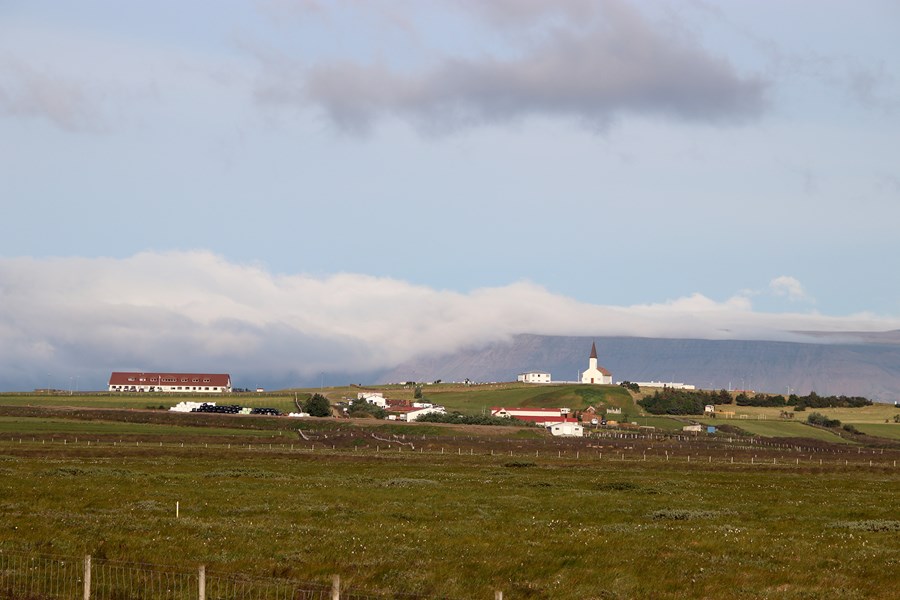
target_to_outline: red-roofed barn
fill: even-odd
[[[232,391],[230,374],[178,373],[113,372],[110,377],[108,385],[109,392],[133,392],[196,393],[228,393]]]

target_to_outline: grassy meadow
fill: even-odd
[[[848,440],[831,431],[820,428],[810,426],[801,421],[788,421],[745,419],[723,419],[701,418],[700,422],[706,425],[723,426],[735,426],[754,435],[762,437],[801,438],[808,438],[833,443],[850,443]]]
[[[872,423],[883,423],[887,421],[893,425],[893,417],[900,414],[900,409],[892,404],[882,403],[876,403],[872,405],[856,408],[810,408],[804,411],[796,412],[794,416],[795,421],[805,421],[809,413],[816,412],[821,413],[832,419],[839,419],[843,423],[857,424]],[[779,413],[783,410],[791,411],[791,408],[739,406],[733,405],[716,405],[717,412],[726,411],[733,411],[736,419],[745,414],[750,419],[758,419],[779,420]]]
[[[0,551],[63,556],[90,554],[98,559],[183,567],[205,564],[211,572],[284,577],[326,584],[334,572],[352,589],[389,595],[413,594],[421,598],[490,598],[500,589],[506,598],[893,598],[895,569],[900,563],[900,522],[894,505],[900,489],[900,447],[849,445],[827,431],[777,419],[777,409],[753,409],[755,418],[719,420],[756,433],[757,441],[735,436],[680,436],[681,419],[640,415],[624,389],[512,385],[471,391],[429,385],[424,396],[477,414],[480,403],[582,407],[603,402],[635,411],[629,419],[658,428],[653,436],[599,431],[595,437],[561,440],[533,427],[490,427],[386,422],[369,419],[298,419],[220,415],[188,415],[142,409],[148,396],[68,396],[69,407],[42,406],[31,397],[0,405]],[[883,422],[883,407],[860,409],[860,427],[884,429],[888,441],[897,424]],[[356,397],[353,389],[325,389],[327,395]],[[813,436],[805,443],[759,440]],[[246,404],[251,395],[234,395],[227,402]],[[273,406],[273,396],[257,398],[261,406]],[[280,397],[293,403],[293,392]]]
[[[0,393],[0,406],[70,407],[108,409],[130,408],[135,409],[167,409],[183,401],[194,401],[199,402],[208,401],[220,404],[238,404],[249,407],[268,407],[275,408],[285,413],[296,411],[294,392],[270,393],[242,393],[225,396],[192,394],[150,394],[97,392],[99,393],[59,393],[55,394],[29,393]],[[308,397],[308,393],[298,392],[297,397],[301,402]]]
[[[563,407],[580,410],[592,405],[596,407],[602,405],[622,408],[636,415],[636,409],[630,394],[619,386],[594,386],[510,383],[504,384],[491,384],[468,387],[456,385],[439,385],[423,387],[422,392],[425,399],[444,406],[449,410],[456,410],[468,414],[481,414],[496,406],[511,407],[526,406],[550,408]]]
[[[500,588],[506,598],[741,598],[775,596],[782,598],[893,598],[895,570],[900,559],[895,501],[900,489],[900,471],[885,464],[874,467],[777,467],[743,464],[562,458],[402,452],[205,448],[44,445],[0,441],[0,501],[5,519],[0,530],[0,548],[59,556],[89,553],[98,558],[165,565],[206,564],[210,570],[321,581],[338,572],[350,587],[374,592],[418,594],[422,597],[489,598]]]
[[[90,420],[81,420],[77,421],[68,419],[36,417],[18,417],[0,416],[0,434],[15,435],[21,437],[50,434],[58,434],[77,439],[77,435],[86,436],[154,436],[158,437],[175,436],[186,438],[201,434],[205,437],[212,436],[236,436],[271,437],[272,432],[263,430],[253,430],[223,427],[205,427],[201,430],[185,425],[168,425],[133,422]]]

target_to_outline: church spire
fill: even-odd
[[[592,346],[591,353],[589,357],[589,358],[593,359],[597,359],[597,354],[595,342],[592,342]]]

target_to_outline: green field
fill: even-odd
[[[81,556],[158,565],[207,565],[209,570],[327,582],[333,572],[341,574],[347,585],[361,590],[459,599],[492,598],[494,590],[503,590],[505,598],[893,598],[900,555],[895,501],[900,490],[900,470],[889,466],[804,468],[716,464],[515,457],[404,452],[300,452],[249,450],[48,446],[0,442],[0,502],[4,517],[0,533],[0,548],[24,553]]]
[[[454,386],[450,389],[442,389],[442,386],[429,386],[423,389],[423,394],[427,400],[443,405],[449,410],[456,410],[469,414],[489,413],[490,407],[513,407],[526,406],[550,408],[563,407],[580,410],[592,405],[598,408],[602,406],[622,408],[633,415],[638,413],[629,393],[619,386],[546,385],[526,384],[496,384],[476,386],[469,388]]]
[[[900,440],[900,424],[892,422],[888,423],[860,423],[853,425],[859,430],[869,435],[897,440]]]
[[[272,437],[272,432],[263,430],[207,427],[200,428],[196,427],[113,421],[88,420],[49,419],[38,417],[10,417],[0,416],[0,434],[16,434],[27,437],[32,435],[62,433],[74,436],[82,435],[169,436],[177,436],[181,439],[199,435],[208,436],[235,436]]]
[[[838,419],[844,423],[884,423],[886,419],[891,422],[894,416],[900,414],[900,408],[895,407],[891,404],[876,403],[872,405],[856,408],[824,408],[816,409],[810,408],[804,411],[795,412],[794,420],[805,421],[808,414],[815,412],[821,413],[832,419]],[[716,405],[717,412],[726,411],[735,411],[735,418],[745,414],[754,419],[761,416],[771,420],[779,420],[779,414],[782,410],[793,411],[791,407],[780,408],[776,407],[757,407],[730,405]]]
[[[664,431],[680,431],[687,423],[687,421],[669,417],[657,416],[643,416],[639,417],[631,417],[628,421],[636,423],[640,426],[649,426]]]
[[[807,438],[825,441],[833,443],[851,443],[839,435],[823,429],[807,425],[802,422],[748,419],[714,419],[704,418],[699,421],[707,425],[723,426],[728,425],[737,427],[752,434],[764,437]]]
[[[238,404],[248,407],[271,407],[287,413],[296,411],[293,393],[254,394],[204,395],[148,394],[118,394],[102,393],[42,394],[2,393],[0,397],[0,406],[59,406],[93,408],[112,408],[157,409],[161,407],[167,409],[183,401],[206,402],[214,402],[218,404]],[[297,394],[301,401],[309,395],[301,392]]]

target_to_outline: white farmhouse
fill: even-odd
[[[587,370],[582,373],[581,383],[588,384],[612,384],[612,377],[609,371],[598,365],[596,346],[593,342],[591,352],[589,359],[589,366]]]
[[[551,383],[551,374],[546,372],[536,371],[529,371],[518,375],[517,379],[519,382],[532,383]]]
[[[378,392],[358,392],[356,400],[370,403],[382,408],[387,408],[387,402],[382,393]]]
[[[433,413],[445,414],[447,410],[442,406],[430,405],[418,407],[414,406],[409,410],[404,412],[400,417],[401,420],[405,420],[409,422],[416,421],[421,416]]]

